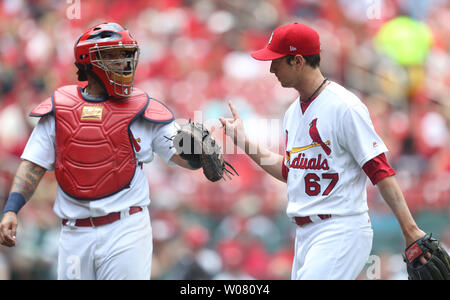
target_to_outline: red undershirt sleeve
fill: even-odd
[[[381,180],[387,177],[392,176],[396,174],[395,172],[389,164],[384,153],[383,153],[365,163],[362,168],[371,181],[374,186]]]

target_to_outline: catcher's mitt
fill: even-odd
[[[204,174],[207,179],[213,182],[217,181],[223,178],[225,179],[224,174],[231,180],[230,174],[234,176],[233,172],[227,169],[226,166],[230,167],[236,175],[239,175],[232,165],[225,161],[221,153],[221,149],[209,132],[202,124],[195,122],[189,122],[178,130],[176,135],[172,138],[174,146],[178,154],[184,159],[195,163],[201,165]]]
[[[411,280],[450,280],[450,258],[446,251],[440,244],[438,240],[429,235],[426,235],[419,239],[406,248],[404,259],[407,265],[408,279]],[[427,252],[431,253],[431,257],[427,258],[427,262],[423,265],[419,259]]]

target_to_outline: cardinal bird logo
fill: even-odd
[[[317,118],[316,118],[309,124],[310,128],[309,130],[309,134],[313,142],[319,145],[320,145],[327,155],[330,155],[331,151],[330,147],[326,144],[330,144],[328,140],[325,144],[325,142],[323,142],[322,138],[321,138],[317,128]]]

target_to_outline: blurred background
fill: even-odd
[[[0,206],[4,205],[25,144],[37,120],[27,117],[32,108],[46,98],[59,86],[77,83],[72,45],[87,28],[104,21],[115,21],[128,28],[140,44],[141,52],[135,84],[155,98],[162,100],[172,109],[179,120],[193,118],[195,111],[200,111],[204,120],[216,120],[220,116],[230,116],[226,100],[232,100],[246,122],[260,118],[280,121],[264,127],[256,125],[247,127],[248,134],[257,138],[280,135],[282,118],[289,105],[297,96],[295,90],[282,88],[269,70],[270,62],[254,61],[248,53],[265,46],[273,29],[288,22],[302,22],[319,31],[322,45],[321,71],[330,79],[343,85],[358,95],[368,107],[376,130],[390,149],[388,157],[419,227],[439,238],[446,247],[450,247],[450,53],[450,0],[322,0],[225,0],[221,1],[191,0],[114,1],[98,0],[0,0]],[[159,157],[146,166],[151,195],[150,211],[154,238],[152,279],[289,279],[293,255],[294,226],[284,213],[287,202],[285,185],[266,175],[246,155],[225,155],[241,175],[230,181],[215,183],[206,182],[201,171],[192,172],[176,167],[168,167]],[[0,247],[0,279],[55,279],[60,221],[51,210],[57,189],[54,174],[47,173],[33,198],[19,213],[18,245],[14,248]],[[405,245],[398,223],[375,187],[367,182],[368,199],[374,232],[373,254],[358,279],[407,279],[401,255]],[[283,154],[283,141],[275,140],[269,147]],[[214,133],[218,141],[227,142],[220,129]]]

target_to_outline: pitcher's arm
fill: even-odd
[[[245,138],[245,149],[243,149],[248,156],[265,171],[272,176],[277,179],[283,182],[287,182],[286,181],[282,174],[282,168],[284,157],[276,153],[269,150],[262,146],[250,141],[248,138]]]

